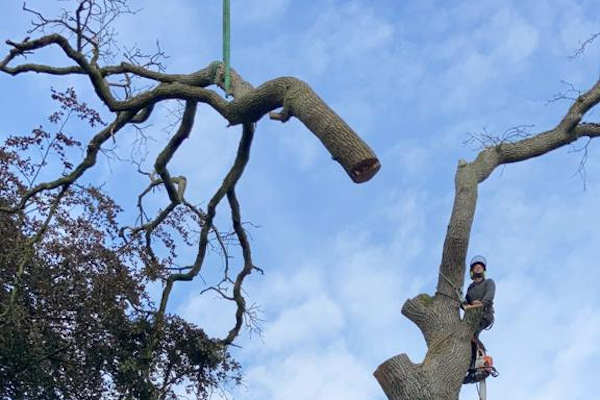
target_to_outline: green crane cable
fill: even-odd
[[[223,61],[225,65],[224,87],[227,96],[229,94],[230,86],[230,0],[223,0]]]

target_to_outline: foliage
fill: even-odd
[[[45,399],[176,398],[175,388],[184,386],[200,398],[206,398],[211,391],[230,381],[240,382],[239,366],[218,341],[207,337],[203,330],[173,315],[167,315],[157,335],[157,344],[148,358],[146,352],[147,344],[156,333],[153,328],[155,310],[146,293],[148,274],[143,262],[148,256],[140,241],[121,239],[117,218],[121,208],[98,187],[72,185],[44,192],[17,213],[0,213],[0,306],[0,399]],[[82,145],[59,129],[52,134],[40,126],[27,135],[9,137],[0,149],[0,205],[13,208],[32,186],[43,169],[59,165],[65,172],[73,168],[67,157],[69,152]],[[103,123],[95,111],[78,102],[74,91],[70,89],[64,93],[53,91],[52,97],[61,103],[61,110],[51,116],[50,123],[62,128],[67,115],[77,115],[92,126]]]

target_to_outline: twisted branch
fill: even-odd
[[[214,84],[221,85],[220,63],[211,63],[208,67],[189,75],[169,75],[130,64],[101,68],[88,61],[85,56],[72,47],[66,38],[58,34],[50,34],[34,40],[26,40],[20,43],[6,42],[14,48],[0,64],[0,70],[14,75],[25,72],[36,72],[63,75],[69,73],[87,74],[98,97],[114,112],[143,109],[149,107],[162,100],[175,99],[207,103],[232,125],[256,122],[273,110],[283,107],[281,113],[271,114],[272,118],[285,121],[292,116],[296,117],[320,140],[330,153],[333,159],[340,163],[354,182],[361,183],[369,180],[376,174],[380,167],[379,161],[373,152],[347,124],[303,81],[290,77],[276,78],[253,89],[236,74],[232,78],[232,92],[234,100],[229,102],[207,87]],[[77,65],[70,67],[53,68],[32,64],[26,64],[15,67],[8,66],[15,56],[56,44]],[[110,84],[105,78],[110,75],[130,73],[159,82],[154,88],[123,100],[116,99],[110,91]]]
[[[246,302],[242,294],[242,285],[246,277],[251,274],[253,267],[250,244],[243,226],[242,228],[240,207],[233,187],[227,192],[227,197],[231,208],[233,225],[240,244],[242,248],[244,262],[244,266],[238,274],[233,287],[233,299],[237,305],[237,309],[235,317],[236,321],[235,325],[229,332],[227,336],[222,342],[225,345],[231,344],[238,334],[242,326],[244,316],[246,313]]]
[[[254,133],[254,128],[253,124],[244,124],[242,135],[235,160],[230,170],[226,176],[222,184],[209,202],[206,214],[206,219],[201,231],[196,259],[193,264],[187,267],[188,271],[184,273],[173,274],[167,277],[161,299],[160,306],[156,313],[151,339],[148,344],[145,351],[144,358],[150,361],[152,352],[158,342],[170,294],[175,282],[182,281],[191,281],[200,273],[204,260],[208,243],[208,235],[216,214],[216,207],[220,202],[235,186],[241,177],[249,159],[249,155]]]

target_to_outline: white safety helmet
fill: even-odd
[[[476,255],[478,256],[473,257],[470,263],[470,269],[472,269],[473,268],[475,264],[481,264],[483,267],[485,271],[487,266],[487,261],[485,257],[480,255]]]

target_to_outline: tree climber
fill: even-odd
[[[468,374],[463,383],[473,383],[485,379],[491,371],[493,376],[497,376],[495,369],[486,369],[479,371],[476,367],[476,360],[479,355],[485,355],[486,348],[479,339],[480,333],[485,329],[489,329],[492,325],[494,321],[494,313],[493,302],[496,288],[495,283],[492,279],[486,279],[485,274],[487,267],[487,262],[484,256],[477,255],[471,260],[470,267],[470,275],[473,282],[469,285],[466,296],[466,300],[463,306],[465,310],[469,308],[478,307],[484,307],[479,324],[473,338],[471,365]],[[490,357],[487,362],[490,367],[493,365]]]
[[[492,279],[486,279],[485,275],[487,267],[487,262],[484,256],[477,255],[471,260],[470,267],[470,275],[473,282],[469,285],[466,296],[466,303],[463,308],[483,306],[483,311],[479,325],[475,333],[475,338],[478,339],[480,332],[491,326],[494,321],[494,313],[493,302],[496,288],[495,283]]]

